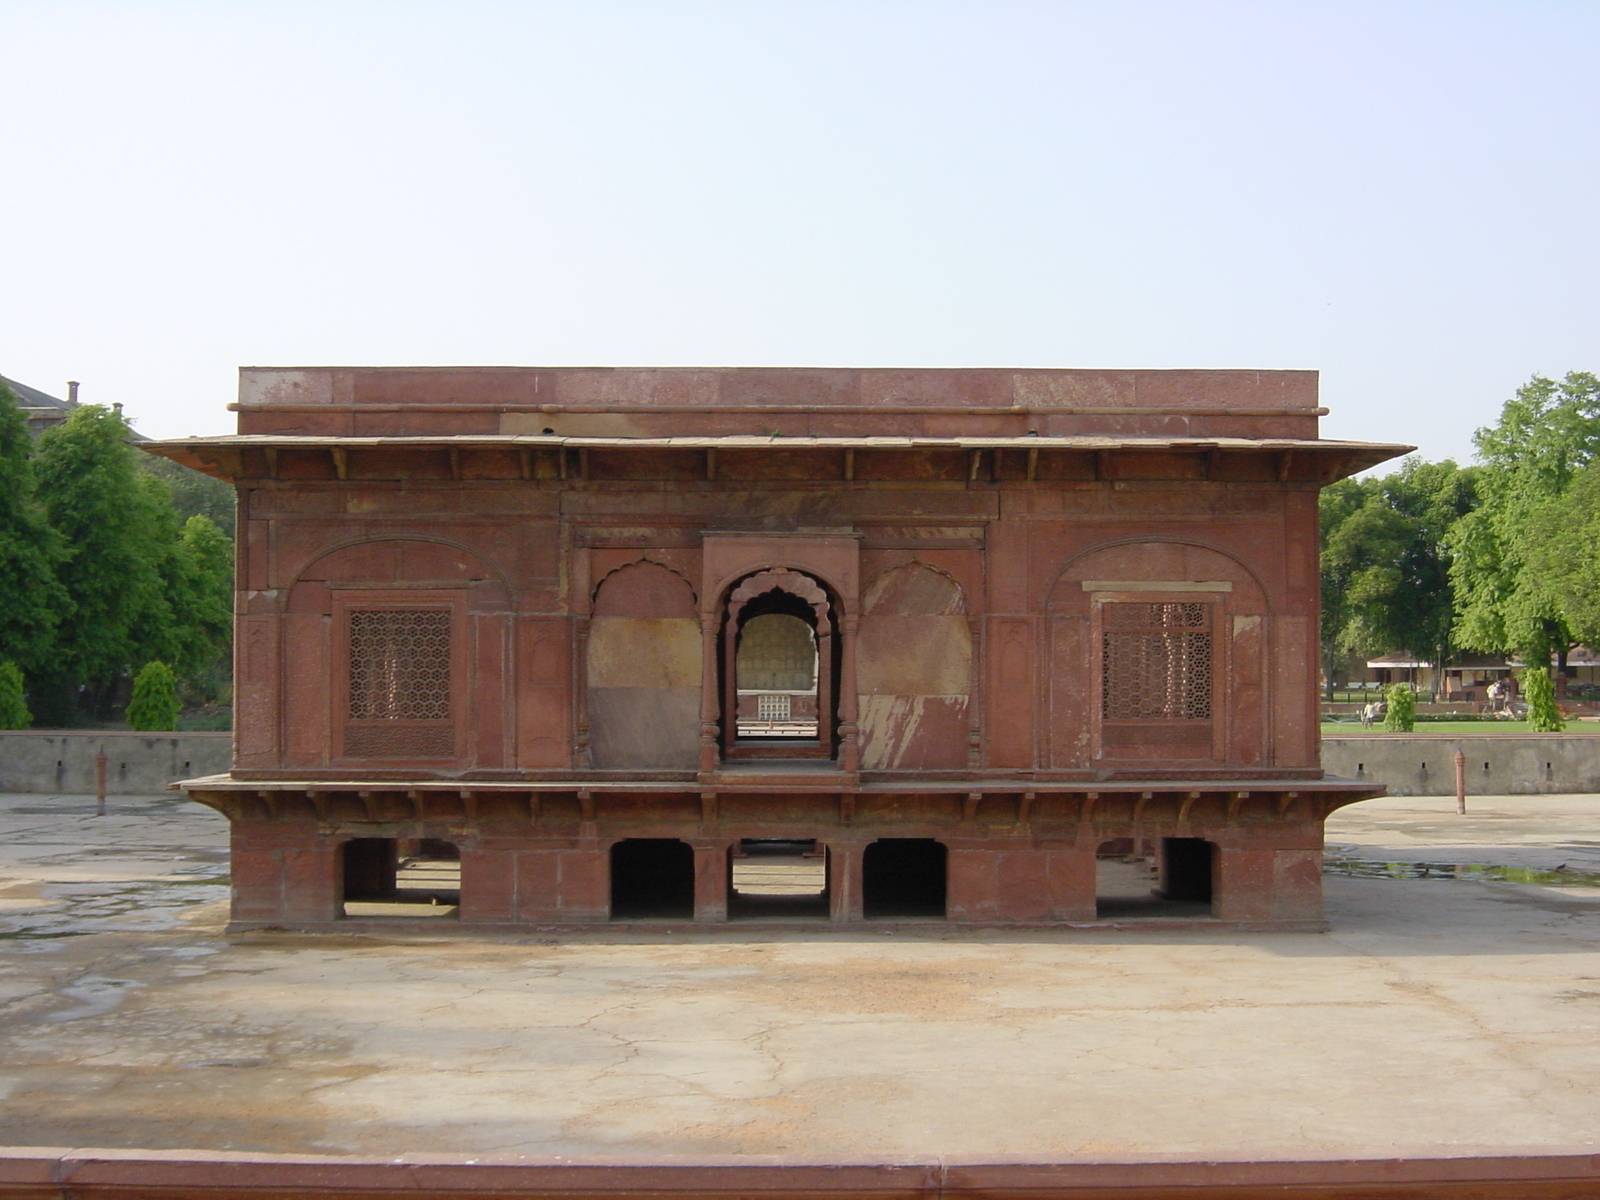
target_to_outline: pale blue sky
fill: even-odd
[[[225,432],[239,364],[992,365],[1111,367],[1308,367],[1322,370],[1326,435],[1415,442],[1431,457],[1470,456],[1470,436],[1531,373],[1600,368],[1600,70],[1600,3],[900,2],[294,2],[124,3],[0,0],[0,144],[7,181],[0,225],[0,372],[57,394],[76,377],[86,400],[120,401],[151,436]]]

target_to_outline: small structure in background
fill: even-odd
[[[1407,447],[1321,440],[1316,374],[1290,371],[321,369],[245,369],[237,436],[150,443],[145,448],[237,484],[240,513],[234,770],[182,785],[233,820],[234,925],[311,927],[429,907],[483,927],[637,920],[939,920],[969,924],[1091,923],[1147,917],[1233,928],[1320,928],[1322,820],[1335,808],[1383,789],[1325,776],[1318,762],[1318,489],[1404,452]]]
[[[16,397],[25,418],[30,436],[36,440],[45,429],[65,422],[78,405],[79,382],[73,381],[68,383],[68,398],[62,399],[51,395],[23,383],[0,376],[0,383],[4,383]]]
[[[16,397],[25,418],[30,436],[36,440],[45,430],[65,422],[79,404],[79,382],[69,380],[67,399],[61,399],[19,382],[0,376],[0,381],[8,387]],[[129,439],[140,443],[149,440],[129,427]],[[113,405],[120,414],[121,404]]]

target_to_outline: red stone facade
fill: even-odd
[[[1294,929],[1319,926],[1322,821],[1335,807],[1382,791],[1321,773],[1316,706],[1318,487],[1405,451],[1406,447],[1320,440],[1314,372],[616,369],[246,369],[236,436],[150,444],[149,449],[237,483],[240,497],[235,761],[233,773],[183,785],[233,820],[236,925],[318,927],[342,920],[371,854],[428,840],[459,852],[459,922],[483,927],[607,922],[655,888],[660,918],[729,920],[733,863],[753,850],[795,844],[825,872],[815,920],[925,917],[963,923],[1044,924],[1109,920],[1096,880],[1109,856],[1153,858],[1169,920]],[[784,736],[752,736],[752,706],[793,719]],[[739,658],[749,621],[766,618],[764,658]]]

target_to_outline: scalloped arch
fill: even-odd
[[[954,592],[958,607],[952,615],[968,615],[970,611],[965,588],[953,574],[946,570],[928,563],[919,558],[885,568],[874,575],[862,590],[861,609],[863,616],[872,614],[878,597],[875,593],[880,584],[896,573],[918,570],[930,572],[940,577],[950,585]]]
[[[646,564],[662,568],[681,580],[687,588],[697,608],[699,599],[698,593],[692,582],[678,569],[646,552],[609,570],[592,586],[588,598],[591,612],[602,588],[606,583],[621,572]]]

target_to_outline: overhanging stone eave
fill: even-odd
[[[1065,436],[764,436],[735,435],[719,436],[614,437],[492,434],[422,435],[311,435],[237,434],[143,442],[139,448],[221,479],[257,478],[261,472],[245,468],[242,451],[320,450],[338,454],[375,449],[438,451],[484,450],[725,451],[790,451],[801,450],[876,451],[1055,451],[1106,454],[1151,453],[1311,456],[1323,465],[1323,482],[1352,475],[1415,451],[1414,445],[1311,438],[1173,437],[1075,435]]]
[[[184,791],[285,791],[331,793],[388,792],[571,793],[575,792],[650,793],[674,792],[683,794],[812,791],[829,793],[886,794],[1014,794],[1032,792],[1044,794],[1220,792],[1233,791],[1276,792],[1325,792],[1382,794],[1382,785],[1331,775],[1307,778],[1254,778],[1250,777],[1077,780],[974,779],[958,777],[887,781],[825,781],[803,776],[790,783],[722,781],[707,783],[677,779],[647,780],[609,780],[601,778],[533,780],[400,779],[385,777],[327,779],[304,775],[275,778],[236,778],[231,775],[215,775],[174,782],[169,788]]]

